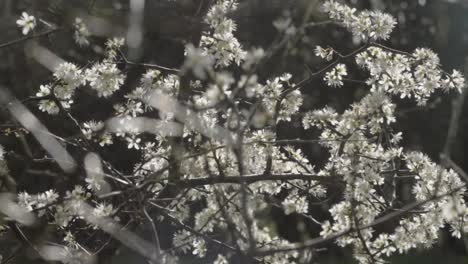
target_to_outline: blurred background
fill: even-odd
[[[126,50],[134,62],[155,63],[169,67],[179,68],[183,60],[183,48],[194,32],[202,30],[205,26],[202,20],[193,14],[209,7],[209,0],[138,0],[0,0],[0,85],[7,87],[18,99],[25,99],[36,94],[40,85],[52,81],[52,73],[43,62],[38,61],[33,52],[38,47],[45,49],[63,59],[84,67],[102,58],[104,44],[107,38],[115,36],[123,37],[132,36],[139,41],[138,49]],[[441,63],[445,70],[458,69],[468,75],[466,64],[468,55],[468,1],[444,0],[350,0],[345,2],[359,9],[378,9],[392,14],[399,22],[386,44],[397,49],[410,52],[419,47],[430,48],[440,55]],[[320,22],[328,19],[319,10],[321,1],[307,0],[241,0],[238,10],[231,15],[238,24],[237,37],[246,49],[253,47],[268,48],[278,34],[272,22],[282,16],[290,16],[295,24],[299,25],[306,12],[311,12],[310,21]],[[399,101],[398,120],[394,130],[403,132],[403,144],[407,150],[421,150],[437,162],[445,142],[455,94],[436,94],[429,100],[428,107],[422,108],[404,100]],[[309,70],[316,71],[326,63],[314,56],[315,45],[330,46],[342,53],[349,53],[361,44],[340,26],[330,24],[308,28],[305,35],[290,45],[290,52],[279,52],[259,72],[260,80],[266,80],[288,71],[297,82],[306,77]],[[348,83],[341,89],[332,89],[325,86],[319,78],[302,89],[305,98],[301,113],[328,105],[342,111],[365,94],[368,88],[364,84]],[[462,242],[451,238],[448,229],[441,233],[439,242],[430,249],[413,250],[409,255],[391,257],[391,263],[468,263],[467,252]],[[77,93],[72,111],[79,121],[100,120],[107,118],[112,111],[112,100],[102,100],[84,89]],[[46,190],[52,185],[66,187],[66,183],[59,183],[49,177],[33,177],[27,170],[44,168],[26,168],[19,158],[8,157],[9,166],[18,184],[17,189],[33,193]],[[282,235],[292,241],[300,241],[305,233],[317,233],[316,227],[306,225],[297,229],[298,218],[293,215],[286,216],[279,210],[273,212],[275,224]],[[23,10],[42,19],[35,30],[36,35],[57,26],[62,29],[46,36],[5,46],[1,45],[24,37],[15,23]],[[468,145],[468,105],[465,105],[452,155],[455,162],[468,171],[468,161],[465,155],[465,149]],[[47,115],[39,111],[34,103],[27,103],[28,108],[53,132],[64,137],[73,135],[73,129],[62,124],[61,118]],[[281,123],[278,132],[280,138],[298,138],[315,139],[319,134],[301,129],[301,118],[299,114],[291,123]],[[133,165],[139,158],[137,152],[126,155],[117,155],[120,146],[111,146],[101,154],[123,171],[130,171]],[[75,44],[70,28],[76,16],[81,17],[92,33],[91,47],[80,47]],[[5,113],[0,112],[0,143],[9,151],[20,151],[18,140],[9,130],[11,123]],[[318,263],[354,263],[349,252],[332,246],[317,258]],[[122,69],[127,72],[127,79],[119,94],[134,88],[144,68],[122,65]],[[313,163],[320,165],[328,158],[318,145],[303,145],[302,149]],[[7,245],[11,242],[4,238],[0,243],[0,253],[8,251]],[[31,139],[26,138],[33,147],[32,152],[41,153],[41,147]],[[361,72],[351,70],[351,75],[357,78],[366,76]],[[120,260],[132,264],[132,258],[128,256]],[[326,215],[319,211],[317,219],[325,219]],[[124,263],[114,259],[113,263]],[[107,252],[111,257],[114,252]]]

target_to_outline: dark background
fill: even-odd
[[[0,44],[21,38],[21,33],[15,23],[23,10],[58,25],[69,25],[75,16],[99,18],[107,22],[99,36],[93,36],[91,48],[81,48],[75,45],[71,33],[65,30],[39,39],[26,41],[0,49],[0,85],[8,87],[18,98],[23,99],[36,94],[40,85],[52,81],[52,73],[28,55],[27,42],[36,41],[66,60],[84,66],[103,57],[100,48],[109,36],[125,36],[129,11],[129,2],[125,0],[61,0],[0,0]],[[392,14],[399,22],[386,44],[398,49],[411,52],[418,47],[430,48],[440,55],[441,63],[444,69],[450,71],[455,68],[465,72],[465,62],[468,55],[468,1],[418,0],[403,1],[365,0],[345,1],[358,9],[380,9]],[[179,67],[183,60],[183,47],[191,32],[204,27],[203,22],[190,16],[193,8],[189,1],[166,1],[146,0],[144,15],[144,40],[140,56],[137,61],[159,64],[170,67]],[[455,95],[440,92],[431,97],[428,108],[420,108],[408,101],[400,101],[395,129],[403,132],[404,139],[403,144],[407,150],[421,150],[437,161],[444,145],[451,113],[451,101]],[[307,76],[307,66],[313,71],[320,69],[325,63],[314,56],[315,45],[331,46],[342,53],[347,53],[360,46],[347,31],[335,24],[310,28],[305,36],[296,43],[291,53],[280,52],[259,70],[262,81],[289,71],[296,82]],[[275,38],[277,33],[271,22],[286,12],[290,13],[295,23],[299,24],[309,4],[319,5],[320,1],[304,0],[251,0],[240,2],[239,9],[232,16],[238,24],[237,37],[246,49],[253,47],[267,47]],[[333,89],[326,87],[320,78],[301,89],[304,96],[303,111],[316,109],[328,105],[342,111],[365,94],[368,88],[359,84],[346,84],[343,88]],[[460,263],[468,261],[467,254],[462,243],[451,238],[447,229],[433,249],[412,251],[409,255],[392,257],[391,263]],[[106,119],[112,109],[112,100],[100,100],[88,91],[78,91],[72,111],[79,121]],[[32,177],[24,173],[25,169],[20,161],[9,158],[9,165],[18,183],[18,188],[32,193],[48,189],[52,183],[47,177]],[[468,106],[465,106],[452,156],[455,162],[468,169],[465,153],[468,123],[466,116]],[[64,125],[60,117],[49,116],[39,111],[33,102],[27,105],[51,131],[62,136],[74,135],[73,129]],[[300,129],[300,114],[290,123],[281,123],[278,132],[280,138],[316,138],[318,133]],[[273,213],[281,234],[292,241],[297,240],[302,236],[301,232],[317,231],[313,230],[298,231],[292,223],[296,222],[295,216],[285,216],[280,212]],[[128,155],[117,155],[119,146],[105,150],[104,156],[123,170],[129,170],[138,157],[136,152]],[[319,263],[336,263],[351,262],[348,251],[332,247],[320,256]],[[313,163],[321,164],[327,157],[318,145],[306,145],[301,148]],[[123,66],[128,75],[122,93],[134,86],[144,68]],[[18,141],[12,136],[3,131],[0,142],[8,150],[18,150]],[[319,21],[328,19],[315,7],[310,20]],[[0,114],[2,127],[8,126],[7,116]],[[38,33],[48,30],[42,23],[34,30]],[[363,78],[362,73],[351,70],[351,76]],[[41,153],[41,149],[31,139],[35,152]],[[5,248],[0,243],[0,253]]]

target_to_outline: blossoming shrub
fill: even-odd
[[[429,49],[421,48],[408,52],[394,50],[377,42],[388,39],[397,21],[391,16],[379,11],[358,11],[334,1],[326,1],[322,7],[332,21],[342,25],[364,44],[348,54],[343,54],[330,47],[317,47],[315,52],[327,65],[302,81],[287,73],[272,77],[265,82],[259,81],[256,71],[275,51],[301,30],[289,21],[278,21],[274,24],[282,34],[281,40],[270,49],[245,50],[235,37],[236,23],[227,15],[238,7],[236,0],[218,0],[209,8],[204,18],[208,28],[200,34],[200,42],[186,44],[184,64],[178,70],[154,64],[140,64],[147,69],[138,84],[121,97],[118,93],[126,80],[126,73],[117,65],[131,62],[124,56],[125,43],[123,39],[110,39],[106,44],[106,57],[87,66],[64,61],[54,70],[53,81],[39,86],[36,99],[40,110],[51,115],[62,115],[65,121],[76,128],[78,136],[62,140],[68,150],[78,149],[86,153],[83,161],[76,160],[83,172],[72,182],[75,186],[63,193],[57,193],[52,185],[46,192],[34,194],[20,189],[16,199],[4,198],[4,203],[24,211],[21,215],[14,214],[8,206],[0,206],[0,210],[19,228],[30,223],[25,217],[37,217],[53,226],[54,237],[37,241],[35,247],[43,258],[70,263],[93,261],[93,256],[107,246],[110,238],[132,249],[154,263],[178,263],[179,257],[194,255],[208,263],[309,263],[316,249],[332,241],[341,247],[350,247],[359,263],[378,263],[395,253],[405,253],[414,248],[430,246],[436,242],[441,228],[450,226],[453,236],[460,238],[468,229],[468,210],[464,201],[465,183],[454,170],[441,167],[419,152],[406,151],[401,144],[403,133],[394,130],[398,99],[406,98],[423,107],[436,90],[462,92],[465,80],[457,70],[449,73],[442,70],[437,55]],[[361,83],[369,88],[367,94],[340,113],[329,106],[301,114],[302,96],[301,91],[312,78],[323,78],[324,89],[339,89],[348,79],[348,69],[353,67],[361,70],[366,77]],[[286,215],[295,214],[320,226],[321,233],[307,235],[311,240],[291,242],[281,237],[273,227],[269,209],[279,206]],[[88,89],[92,96],[119,101],[108,119],[96,120],[91,113],[87,120],[76,120],[71,106],[81,104],[73,98],[77,89]],[[114,143],[139,152],[139,160],[130,174],[124,173],[100,157],[100,152]],[[302,116],[303,129],[322,132],[317,140],[279,140],[276,131],[278,122],[290,122],[293,116]],[[328,160],[324,166],[318,167],[311,163],[300,148],[303,143],[320,144],[327,150]],[[91,34],[84,20],[78,17],[73,25],[75,42],[81,46],[89,46]],[[325,203],[331,202],[328,221],[316,221],[310,200]],[[144,223],[151,226],[153,240],[147,241],[132,232],[134,225]],[[36,19],[25,13],[17,23],[25,35],[34,29]],[[161,238],[161,227],[171,226],[171,243]],[[411,186],[411,193],[403,195],[399,190],[404,181]],[[392,230],[378,231],[375,227],[392,221]],[[88,243],[91,237],[99,237],[95,243]]]

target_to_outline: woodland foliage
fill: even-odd
[[[287,15],[274,22],[280,38],[269,47],[246,50],[236,37],[237,24],[229,15],[238,5],[237,0],[218,0],[213,3],[203,17],[207,27],[194,42],[186,43],[184,63],[177,69],[155,64],[133,62],[126,57],[126,39],[115,37],[105,43],[105,55],[84,66],[63,60],[54,67],[50,82],[44,82],[29,100],[46,115],[58,116],[75,130],[76,137],[64,138],[49,130],[18,100],[3,89],[0,101],[18,124],[41,144],[44,150],[44,156],[27,158],[40,162],[47,160],[56,164],[53,173],[64,178],[70,188],[64,192],[56,192],[56,185],[40,193],[10,189],[0,195],[0,212],[4,214],[2,230],[6,233],[46,222],[48,232],[53,234],[27,244],[43,258],[68,263],[93,263],[100,252],[114,242],[130,248],[152,263],[179,263],[185,256],[194,256],[208,263],[311,263],[318,248],[325,248],[332,243],[352,250],[354,258],[361,263],[383,263],[393,254],[404,254],[413,248],[430,247],[438,240],[442,228],[449,226],[453,237],[463,238],[468,230],[468,210],[465,200],[467,175],[451,160],[449,146],[444,151],[441,166],[421,152],[406,150],[401,143],[405,135],[394,129],[398,119],[395,113],[402,99],[423,107],[431,96],[464,92],[465,80],[459,71],[443,71],[437,54],[426,47],[411,51],[396,50],[381,43],[389,38],[397,20],[390,15],[379,11],[360,11],[332,0],[325,2],[320,9],[329,16],[330,21],[295,23]],[[304,33],[304,28],[328,23],[339,24],[362,43],[354,50],[345,54],[333,48],[333,43],[315,48],[315,54],[322,59],[321,69],[300,80],[288,72],[261,82],[256,72],[273,54]],[[367,87],[367,93],[342,112],[329,106],[307,112],[302,110],[304,86],[316,78],[323,80],[321,89],[341,89],[348,82]],[[320,233],[305,235],[303,241],[292,242],[282,237],[274,227],[270,209],[279,208],[287,215],[294,214],[320,227]],[[73,112],[82,103],[75,98],[76,91],[84,89],[101,100],[113,100],[113,111],[107,118],[98,118],[91,112],[86,120],[77,120]],[[101,151],[114,145],[124,146],[121,155],[137,151],[139,158],[131,173],[124,173],[102,157]],[[301,117],[302,129],[320,134],[316,139],[278,139],[277,124]],[[93,37],[82,18],[77,17],[70,28],[75,44],[84,48],[91,46]],[[139,64],[146,69],[138,84],[125,94],[120,93],[127,76],[121,64]],[[17,24],[22,33],[33,38],[40,34],[36,28],[41,18],[29,15],[27,9],[18,19]],[[313,164],[301,150],[302,144],[320,144],[327,158],[325,165]],[[3,185],[14,182],[14,175],[8,174],[8,164],[3,157],[14,154],[1,147]],[[151,230],[151,240],[146,239],[133,231],[138,224],[147,224]],[[326,204],[328,220],[316,220],[317,204]],[[170,239],[161,237],[161,228],[171,227]],[[360,72],[364,79],[353,79],[350,70]],[[390,222],[393,227],[383,230],[377,227]],[[409,186],[406,192],[400,190],[403,183]]]

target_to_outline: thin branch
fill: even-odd
[[[63,30],[63,28],[54,28],[47,31],[37,34],[27,36],[14,40],[1,44],[0,45],[0,49],[19,44],[25,41],[29,40],[46,36],[57,32]]]
[[[171,73],[175,74],[179,74],[180,72],[180,70],[179,69],[171,68],[163,66],[156,64],[143,63],[139,63],[128,60],[124,53],[120,50],[119,51],[119,52],[121,56],[125,63],[126,64],[130,65],[141,66],[147,68],[156,69]]]
[[[145,215],[145,216],[150,223],[151,225],[154,236],[154,240],[156,255],[158,258],[161,254],[161,251],[160,242],[157,230],[154,221],[149,214],[146,208],[147,207],[143,207],[143,211]]]
[[[187,188],[193,188],[199,186],[217,184],[242,184],[243,182],[246,184],[250,184],[262,181],[279,181],[296,180],[317,181],[325,183],[336,183],[341,181],[338,177],[328,176],[321,176],[314,174],[253,174],[249,175],[236,176],[214,177],[210,177],[189,179],[178,181],[179,186]]]

